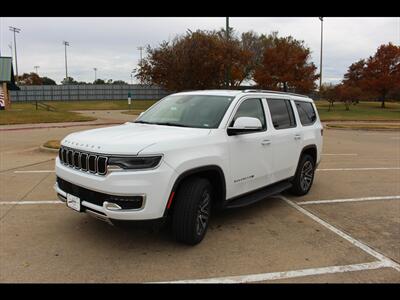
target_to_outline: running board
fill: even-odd
[[[287,189],[292,188],[292,184],[289,180],[285,180],[280,182],[276,183],[246,194],[241,196],[236,197],[226,201],[228,202],[224,206],[225,209],[232,208],[236,208],[246,206],[257,202],[266,198],[280,193]]]

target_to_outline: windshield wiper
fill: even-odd
[[[186,125],[177,123],[165,122],[154,122],[156,123],[151,123],[153,124],[160,125],[171,126],[186,127],[191,127]]]
[[[150,124],[155,124],[155,123],[144,121],[139,121],[141,120],[137,121],[136,121],[132,123],[137,123]]]

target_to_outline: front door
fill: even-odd
[[[272,180],[271,173],[272,154],[269,147],[268,134],[263,104],[261,99],[250,99],[242,100],[228,125],[232,127],[235,121],[238,117],[249,117],[258,118],[262,125],[262,130],[255,132],[250,132],[232,136],[228,136],[228,143],[230,158],[230,168],[229,184],[231,187],[226,198],[231,198],[270,184]]]

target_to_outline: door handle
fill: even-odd
[[[297,140],[301,139],[301,135],[297,134],[294,136],[295,141],[296,140]]]
[[[264,140],[260,143],[264,146],[265,145],[270,145],[271,143],[271,141],[269,140]]]

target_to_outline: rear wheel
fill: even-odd
[[[308,193],[312,185],[314,177],[315,167],[314,160],[311,155],[305,154],[301,158],[294,178],[292,182],[293,186],[290,190],[291,193],[298,196],[304,195]]]
[[[205,236],[208,226],[211,209],[212,191],[212,187],[208,180],[201,178],[191,178],[184,182],[179,189],[175,200],[175,204],[172,221],[172,231],[177,241],[192,245],[198,244]]]

